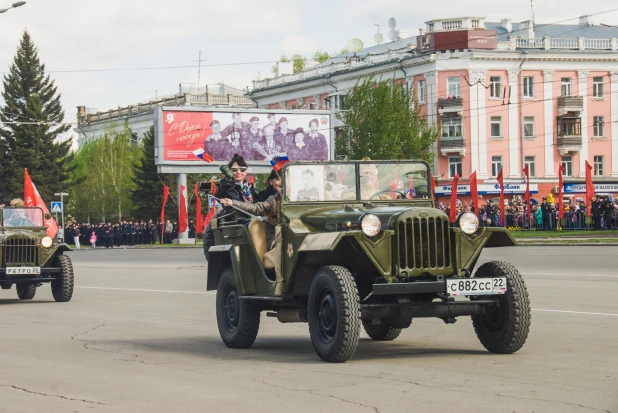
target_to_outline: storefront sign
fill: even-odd
[[[478,195],[491,195],[500,194],[500,184],[478,184]],[[524,194],[526,189],[526,184],[519,183],[517,184],[505,184],[505,194]],[[450,195],[452,191],[452,185],[438,185],[435,189],[435,196],[443,196]],[[458,185],[457,192],[460,195],[470,195],[470,185]],[[530,193],[534,194],[538,193],[538,184],[530,184]]]
[[[595,183],[594,186],[594,192],[602,194],[613,193],[618,193],[618,183]],[[576,193],[586,193],[586,183],[565,183],[563,186],[563,191],[565,194]]]

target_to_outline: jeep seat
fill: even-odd
[[[259,259],[262,264],[265,268],[275,268],[270,261],[266,262],[264,258],[267,251],[266,238],[266,225],[263,221],[256,219],[252,219],[248,227],[248,231],[250,236],[251,241],[255,249]]]

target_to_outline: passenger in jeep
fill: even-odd
[[[252,239],[255,249],[262,261],[264,268],[269,269],[274,269],[276,276],[274,285],[276,296],[281,296],[284,290],[283,279],[281,268],[281,246],[282,242],[281,227],[281,197],[282,187],[281,178],[270,180],[273,187],[277,192],[275,195],[271,196],[265,201],[252,204],[229,199],[227,198],[221,199],[221,204],[226,207],[232,206],[257,216],[263,216],[267,218],[263,221],[256,219],[252,219],[248,229]],[[265,239],[265,244],[260,243],[261,239]],[[254,235],[263,233],[264,237]]]

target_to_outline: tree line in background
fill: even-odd
[[[65,198],[65,218],[79,222],[116,222],[120,220],[141,220],[156,219],[160,216],[164,184],[170,188],[170,197],[166,209],[166,218],[175,220],[178,214],[176,174],[158,174],[154,154],[155,150],[154,129],[150,129],[138,143],[132,139],[132,132],[126,122],[122,127],[108,128],[104,134],[88,141],[75,152],[71,152],[71,141],[58,138],[72,127],[66,122],[60,101],[61,95],[45,70],[29,33],[25,30],[12,65],[2,81],[4,105],[0,109],[0,202],[7,203],[13,198],[23,197],[24,168],[28,168],[29,173],[42,197],[48,204],[56,198],[53,193],[68,192],[69,196]],[[437,137],[436,127],[428,127],[415,102],[413,91],[391,80],[368,78],[354,86],[337,115],[344,125],[335,141],[337,153],[348,159],[423,159],[431,163],[433,158],[431,148]],[[211,174],[187,174],[189,217],[195,216],[195,196],[193,190],[195,182],[220,178]],[[293,55],[295,71],[302,70],[307,59]],[[330,53],[317,51],[312,59],[322,62],[331,57]],[[256,176],[258,186],[265,176]]]

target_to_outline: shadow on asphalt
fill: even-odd
[[[252,348],[240,350],[227,348],[219,337],[160,339],[149,339],[125,341],[114,340],[113,343],[140,347],[144,350],[167,353],[179,353],[217,360],[261,360],[271,362],[298,363],[322,362],[315,353],[309,337],[305,338],[293,337],[277,339],[266,337],[261,339],[259,335]],[[351,360],[391,360],[403,358],[458,357],[464,355],[492,355],[488,351],[481,350],[428,347],[415,347],[414,343],[409,341],[379,342],[366,338],[361,338],[356,353]],[[140,356],[138,348],[132,348],[129,352],[136,352]]]
[[[50,300],[35,300],[37,299],[29,300],[21,300],[17,298],[11,299],[12,298],[3,299],[5,298],[0,298],[0,305],[9,305],[18,304],[25,305],[42,304],[46,304],[55,303],[54,299]]]

